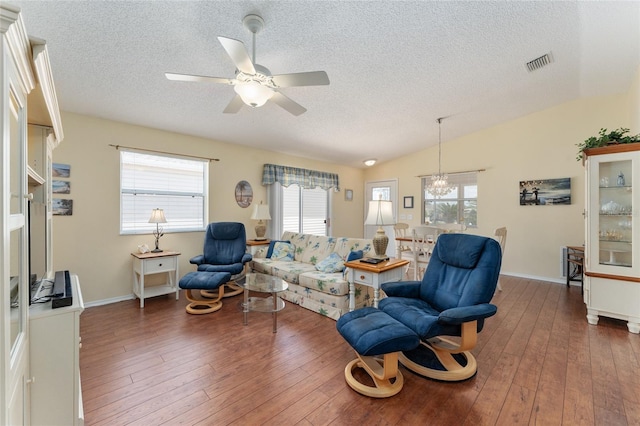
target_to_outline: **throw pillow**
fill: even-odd
[[[274,245],[277,243],[281,242],[290,243],[290,241],[286,240],[272,240],[269,245],[266,255],[266,258],[271,258],[274,249]]]
[[[332,253],[327,257],[314,265],[318,271],[324,273],[331,273],[340,272],[344,270],[344,262],[338,253]]]
[[[363,258],[363,250],[359,250],[355,251],[351,251],[348,256],[347,258],[347,262],[360,259]]]
[[[293,245],[287,242],[275,242],[273,250],[271,257],[273,259],[284,261],[294,261],[294,249]]]

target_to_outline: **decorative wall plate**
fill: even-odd
[[[252,201],[253,197],[253,191],[251,186],[249,182],[243,180],[243,181],[238,182],[235,188],[235,198],[237,203],[240,207],[245,208],[249,207]]]

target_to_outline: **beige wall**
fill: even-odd
[[[234,188],[239,180],[248,180],[254,191],[254,202],[266,201],[266,189],[261,184],[264,162],[339,173],[342,190],[333,194],[333,236],[362,237],[363,196],[361,191],[354,191],[354,201],[344,201],[344,188],[358,188],[362,184],[363,170],[326,163],[199,138],[69,113],[62,115],[66,138],[54,152],[54,162],[71,164],[71,194],[67,197],[74,200],[73,216],[53,216],[53,262],[55,270],[67,269],[77,273],[81,281],[84,299],[89,302],[126,298],[132,294],[132,260],[130,253],[143,243],[153,246],[153,235],[119,235],[119,152],[109,144],[156,150],[215,158],[221,161],[210,163],[210,198],[209,221],[240,221],[246,224],[248,238],[255,238],[255,221],[250,220],[251,208],[241,209],[235,201]],[[203,232],[166,234],[161,239],[161,248],[180,250],[180,274],[194,270],[188,259],[202,252]]]
[[[601,127],[612,129],[631,126],[627,101],[629,93],[616,96],[573,101],[444,143],[442,149],[443,171],[450,172],[483,169],[479,174],[478,229],[468,231],[482,235],[491,235],[496,227],[507,226],[508,236],[502,273],[562,282],[560,248],[567,245],[580,245],[584,243],[583,209],[584,205],[584,170],[582,164],[576,161],[577,143],[598,132]],[[408,222],[413,226],[420,224],[421,208],[420,175],[437,172],[438,148],[436,146],[414,154],[374,166],[365,172],[365,181],[397,178],[399,182],[399,215],[413,214],[413,220]],[[572,203],[566,206],[519,206],[519,180],[563,178],[571,177]],[[465,116],[454,116],[443,122],[443,134]],[[415,196],[414,209],[402,209],[402,196]]]
[[[632,134],[640,134],[640,66],[637,71],[636,77],[629,91],[629,99],[628,108],[630,116],[630,129]]]
[[[252,210],[238,207],[234,198],[235,184],[241,180],[249,180],[254,190],[254,203],[266,199],[266,190],[261,185],[262,165],[267,162],[339,173],[342,191],[333,195],[333,236],[361,237],[363,230],[364,185],[367,181],[399,179],[399,200],[404,196],[414,195],[414,209],[404,209],[400,203],[399,214],[413,214],[412,226],[420,223],[420,175],[437,171],[437,146],[363,170],[167,132],[63,112],[65,140],[54,152],[54,161],[71,164],[71,197],[74,201],[73,216],[54,216],[54,270],[68,269],[80,275],[85,301],[90,302],[117,300],[131,296],[131,253],[141,243],[153,244],[153,235],[119,236],[119,154],[111,144],[216,158],[222,161],[211,163],[209,221],[233,220],[245,223],[249,238],[253,238],[255,222],[249,219]],[[486,170],[479,174],[479,226],[473,233],[491,235],[495,227],[505,226],[509,229],[502,273],[561,282],[561,246],[583,244],[584,172],[582,164],[576,161],[576,144],[597,133],[600,128],[630,127],[635,134],[640,130],[640,70],[627,94],[573,101],[450,141],[443,144],[443,171]],[[518,202],[518,185],[520,180],[560,178],[571,177],[573,204],[566,206],[520,206]],[[162,237],[161,247],[181,251],[180,265],[181,275],[194,269],[187,259],[201,252],[202,232],[169,234]],[[442,126],[446,140],[446,128],[455,125],[464,116],[451,116]],[[354,189],[354,201],[344,201],[344,188]]]

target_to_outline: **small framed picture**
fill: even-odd
[[[353,190],[351,189],[345,189],[345,200],[348,201],[353,201]]]
[[[405,196],[404,199],[404,208],[409,209],[414,207],[413,203],[414,197],[412,196]]]
[[[70,176],[70,165],[66,164],[58,163],[53,163],[52,166],[52,176],[54,177],[69,178]]]

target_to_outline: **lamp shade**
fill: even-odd
[[[273,90],[255,81],[249,81],[247,82],[239,82],[234,87],[235,92],[240,96],[245,104],[254,107],[258,107],[262,106],[273,96],[274,92]]]
[[[394,225],[392,202],[383,200],[376,200],[374,201],[369,201],[369,206],[368,213],[367,217],[365,221],[365,225],[377,225],[381,226],[386,225]]]
[[[149,223],[166,223],[167,221],[165,217],[163,209],[155,208],[157,209],[153,209],[151,217],[149,220]]]
[[[255,204],[254,209],[251,216],[251,219],[256,220],[271,220],[271,217],[269,211],[269,206],[265,204]]]

